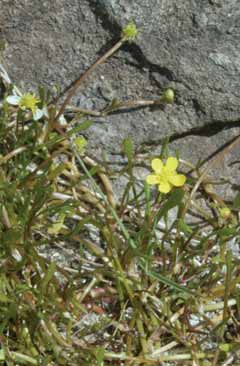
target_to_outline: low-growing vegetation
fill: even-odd
[[[237,365],[240,358],[240,303],[239,216],[240,198],[239,194],[230,202],[219,196],[209,175],[213,163],[202,169],[200,163],[196,166],[173,153],[169,154],[166,143],[159,156],[144,153],[128,138],[123,141],[122,148],[125,163],[116,169],[88,153],[88,144],[82,133],[91,125],[91,116],[112,113],[121,108],[173,103],[175,93],[168,88],[157,101],[113,102],[102,111],[88,111],[69,107],[71,98],[88,75],[101,63],[105,61],[126,41],[131,41],[138,33],[132,22],[123,31],[119,42],[82,75],[66,93],[55,94],[40,87],[38,93],[22,92],[11,81],[2,64],[0,70],[3,93],[0,108],[0,347],[0,365],[72,366],[85,365],[108,366],[119,365],[191,365],[198,366]],[[116,194],[113,187],[116,180],[122,181],[122,189]],[[234,147],[235,142],[215,157],[214,161]],[[147,173],[140,177],[136,168]]]

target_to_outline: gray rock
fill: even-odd
[[[121,139],[131,135],[137,146],[144,142],[154,151],[166,136],[170,136],[173,142],[172,149],[179,148],[181,155],[194,160],[205,158],[218,147],[237,134],[240,117],[240,6],[239,0],[71,0],[67,1],[61,0],[0,0],[0,21],[1,27],[0,39],[6,42],[4,57],[9,73],[17,83],[24,82],[25,88],[35,88],[39,83],[51,87],[56,84],[66,87],[94,62],[97,56],[102,55],[118,38],[121,32],[121,27],[133,18],[141,31],[138,38],[134,43],[126,45],[106,64],[100,66],[78,92],[73,102],[86,108],[102,108],[110,99],[158,98],[166,86],[173,88],[176,94],[175,105],[164,108],[146,108],[117,114],[104,118],[94,119],[94,125],[88,133],[91,146],[95,148],[105,147],[110,154],[120,150]],[[228,174],[239,177],[235,165],[227,170]]]

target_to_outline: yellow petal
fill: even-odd
[[[153,159],[151,165],[152,165],[152,169],[157,173],[160,174],[162,170],[163,166],[163,164],[161,160],[157,158],[155,159]]]
[[[178,165],[178,160],[174,157],[169,157],[166,162],[166,166],[167,170],[171,171],[175,171],[177,169]]]
[[[167,193],[172,189],[172,185],[170,184],[168,184],[170,183],[166,181],[162,181],[159,185],[158,190],[159,188],[159,191],[163,193]]]
[[[159,183],[159,179],[158,175],[154,175],[155,174],[151,175],[148,175],[146,179],[146,182],[150,185],[158,184]]]
[[[184,185],[186,181],[186,177],[184,175],[180,174],[175,174],[173,175],[168,177],[169,182],[173,185],[177,187],[183,186]]]

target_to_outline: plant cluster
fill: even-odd
[[[147,101],[113,102],[102,111],[89,111],[69,106],[69,101],[82,82],[95,67],[107,59],[126,41],[132,40],[137,34],[136,26],[132,23],[123,30],[121,40],[81,76],[66,93],[66,99],[59,105],[60,96],[40,88],[37,95],[29,92],[23,93],[14,85],[1,65],[0,72],[5,91],[0,107],[0,358],[1,365],[71,366],[88,365],[102,366],[125,365],[188,365],[203,366],[232,365],[240,359],[239,315],[240,307],[240,259],[232,250],[239,242],[239,220],[240,194],[231,202],[227,202],[214,191],[214,184],[208,175],[208,171],[169,154],[165,145],[159,157],[142,153],[128,137],[123,142],[122,153],[125,157],[126,164],[115,170],[102,160],[89,155],[84,132],[93,123],[85,116],[106,115],[121,108],[174,102],[174,92],[168,88],[159,100]],[[123,177],[126,182],[121,197],[116,198],[112,183]],[[136,167],[145,168],[146,174],[141,180],[136,173]],[[186,173],[177,172],[178,164]],[[69,118],[69,109],[74,113]]]

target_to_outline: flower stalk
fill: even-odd
[[[69,90],[67,95],[56,116],[54,122],[57,123],[57,122],[60,117],[64,112],[66,107],[78,89],[81,85],[96,68],[103,63],[113,55],[124,43],[128,41],[132,41],[137,35],[138,32],[136,27],[133,22],[131,22],[124,28],[123,29],[120,40],[109,50],[102,56],[98,59],[95,62],[95,63],[88,68],[72,85]]]

